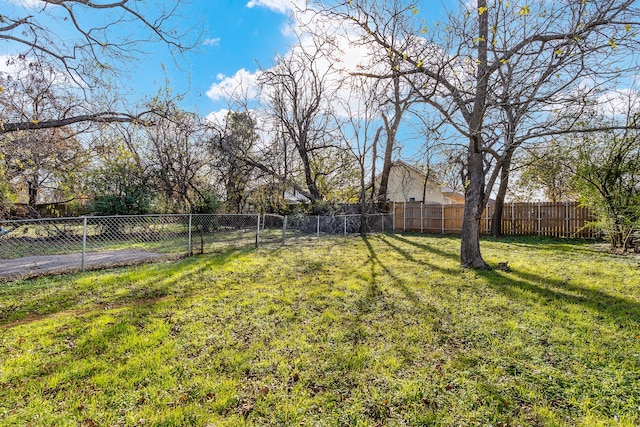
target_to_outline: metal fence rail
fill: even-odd
[[[256,246],[270,244],[282,244],[293,239],[337,235],[347,235],[363,232],[367,233],[391,230],[393,226],[392,214],[380,215],[288,216],[249,214],[188,214],[178,215],[111,216],[0,221],[0,277],[5,276],[3,269],[7,270],[7,260],[16,260],[12,265],[12,272],[19,271],[20,267],[16,262],[30,258],[25,274],[35,274],[39,265],[57,260],[68,259],[66,270],[84,270],[87,265],[97,266],[95,259],[100,257],[102,264],[113,265],[126,264],[128,260],[145,260],[165,256],[215,252],[234,246]]]
[[[368,214],[363,216],[359,214],[345,215],[322,215],[318,216],[296,215],[283,216],[268,214],[263,216],[261,227],[260,242],[265,243],[277,242],[284,243],[290,239],[341,235],[345,236],[366,233],[364,234],[392,231],[393,227],[393,215],[389,214]]]

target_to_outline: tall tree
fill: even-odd
[[[7,183],[12,180],[14,185],[23,186],[28,196],[28,204],[35,208],[40,201],[52,202],[59,201],[63,191],[64,183],[87,162],[88,151],[80,142],[76,133],[64,128],[26,130],[0,134],[0,146],[5,154],[4,158]],[[15,59],[10,62],[17,66],[17,72],[13,74],[0,73],[0,86],[4,88],[0,94],[0,111],[3,118],[11,120],[30,120],[36,123],[42,118],[73,105],[72,96],[59,80],[56,71],[37,62]],[[39,197],[44,189],[48,190],[48,197],[44,201]]]
[[[251,154],[255,152],[255,146],[259,139],[256,129],[256,121],[249,111],[235,112],[230,111],[227,115],[218,132],[211,140],[214,155],[217,159],[214,163],[214,167],[222,177],[227,208],[231,212],[240,213],[244,211],[247,200],[250,194],[249,190],[250,180],[256,168],[252,160]]]
[[[131,142],[122,137],[117,132],[105,133],[101,136],[101,145],[94,158],[94,162],[87,172],[86,193],[90,195],[94,213],[105,215],[123,215],[146,214],[152,212],[152,203],[155,195],[153,189],[150,185],[151,178],[144,169],[137,153],[132,148]]]
[[[518,173],[518,178],[515,189],[528,195],[537,195],[538,198],[543,197],[552,202],[570,201],[578,199],[578,195],[573,185],[573,171],[569,161],[572,157],[572,148],[564,143],[567,138],[557,137],[546,143],[540,142],[533,147],[527,148],[516,162],[516,166]],[[529,199],[536,196],[528,196]]]
[[[637,130],[628,130],[624,131],[612,131],[586,135],[583,140],[574,145],[573,161],[575,185],[581,196],[581,200],[595,211],[599,217],[599,224],[605,231],[610,240],[612,248],[620,248],[627,250],[633,247],[640,247],[640,136]]]
[[[551,114],[549,105],[556,100],[539,95],[559,87],[566,93],[579,90],[587,77],[598,84],[601,75],[607,75],[614,60],[622,61],[629,51],[620,52],[623,45],[633,45],[638,15],[634,0],[599,0],[568,3],[542,0],[519,4],[503,1],[478,0],[472,5],[460,2],[460,9],[449,13],[445,21],[434,31],[412,17],[419,17],[421,11],[414,5],[408,6],[403,13],[385,7],[374,1],[354,0],[328,12],[343,17],[361,30],[361,34],[381,49],[394,51],[394,46],[383,35],[383,28],[398,20],[402,20],[406,38],[415,40],[423,49],[417,55],[413,52],[394,52],[413,67],[403,73],[420,92],[422,99],[444,118],[451,129],[466,139],[465,170],[465,206],[461,236],[461,264],[466,267],[487,268],[480,251],[480,218],[509,149],[500,154],[497,150],[494,129],[501,124],[494,122],[499,106],[494,90],[501,86],[501,70],[506,66],[511,66],[518,77],[511,89],[524,98],[514,99],[515,105],[534,100],[530,105],[542,114]],[[537,92],[527,92],[521,89],[532,86],[540,88]],[[391,72],[384,75],[370,75],[376,78],[392,78]],[[540,108],[545,103],[548,111]]]
[[[140,137],[145,147],[142,151],[144,164],[159,193],[163,195],[163,212],[188,212],[204,198],[209,188],[207,180],[211,162],[210,152],[205,142],[209,136],[205,126],[197,115],[182,110],[172,101],[156,101],[155,109],[162,112],[161,117],[157,118],[152,126],[145,126],[140,129],[142,133]]]
[[[261,73],[260,83],[269,113],[274,119],[274,129],[280,132],[285,145],[284,152],[288,151],[286,146],[293,147],[301,168],[305,190],[302,194],[310,199],[313,204],[323,200],[327,194],[323,189],[323,182],[345,165],[331,160],[343,157],[344,148],[336,138],[337,132],[333,109],[339,84],[335,77],[332,66],[324,59],[331,44],[319,37],[314,37],[310,47],[303,42],[299,43],[288,55],[279,57],[273,67]]]

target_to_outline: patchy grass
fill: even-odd
[[[637,258],[617,257],[594,251],[588,244],[537,239],[484,240],[483,253],[490,264],[509,261],[510,271],[471,271],[458,268],[458,239],[405,234],[298,242],[281,248],[239,249],[167,263],[18,282],[0,285],[0,425],[175,425],[289,425],[352,426],[449,425],[631,426],[640,424],[640,274]]]

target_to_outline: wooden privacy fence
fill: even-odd
[[[558,203],[548,202],[540,203],[515,203],[505,204],[503,211],[502,228],[503,235],[535,235],[559,237],[595,238],[598,234],[596,229],[586,225],[596,219],[588,208],[579,206],[578,202],[564,202]],[[394,203],[394,230],[444,233],[459,233],[462,227],[464,204],[446,204]],[[493,213],[495,209],[494,205],[486,205],[481,221],[481,233],[490,234]]]

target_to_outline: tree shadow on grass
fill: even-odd
[[[407,260],[415,263],[416,267],[427,267],[432,270],[440,271],[449,274],[454,274],[458,272],[458,270],[440,266],[422,259],[418,259],[408,250],[403,248],[396,244],[392,243],[390,239],[384,238],[380,240],[385,243],[390,248],[397,252]],[[385,235],[385,237],[390,237],[401,243],[411,245],[417,248],[431,253],[437,256],[441,256],[446,258],[458,260],[458,256],[449,252],[444,251],[427,244],[418,243],[398,235],[392,234],[394,235]]]
[[[5,299],[13,298],[16,302],[0,308],[0,328],[6,328],[21,324],[38,321],[65,312],[89,312],[97,307],[108,308],[122,307],[127,305],[140,306],[146,303],[153,304],[163,298],[171,296],[184,298],[194,290],[188,279],[229,263],[250,250],[245,248],[234,248],[212,257],[205,255],[208,259],[204,260],[203,256],[197,256],[167,263],[149,264],[142,267],[126,268],[118,268],[95,273],[84,273],[95,276],[92,282],[87,284],[80,289],[74,286],[68,286],[70,281],[74,283],[83,282],[83,273],[47,278],[42,278],[17,282],[16,286],[6,287],[0,294]],[[144,271],[145,276],[141,278],[136,277],[139,271]]]
[[[378,273],[375,267],[378,267],[388,275],[392,279],[395,286],[414,304],[418,304],[420,300],[416,294],[408,288],[403,279],[396,276],[391,269],[380,260],[371,243],[368,237],[366,235],[363,239],[369,252],[369,258],[367,262],[371,264],[371,276],[372,280],[370,286],[371,290],[367,293],[374,295],[379,293],[377,282]],[[417,262],[413,259],[409,258],[412,262]],[[404,256],[409,256],[408,254]]]
[[[428,244],[423,241],[420,243],[397,234],[387,234],[386,236],[390,238],[415,247],[441,257],[447,258],[452,260],[459,261],[459,255],[460,254],[443,250]],[[435,238],[450,239],[449,237],[445,237],[439,236],[438,237],[430,236],[430,238]]]
[[[620,324],[625,324],[630,321],[637,322],[640,317],[640,303],[624,298],[613,296],[602,291],[582,286],[576,283],[571,283],[571,279],[565,280],[555,279],[541,275],[510,268],[509,273],[500,271],[477,271],[478,276],[483,277],[494,288],[514,299],[522,299],[522,291],[538,296],[550,302],[556,300],[583,307],[596,312]]]
[[[500,237],[482,236],[482,241],[504,244],[521,248],[534,248],[538,252],[556,253],[560,252],[567,253],[574,253],[593,254],[595,251],[594,246],[595,240],[542,236],[505,235]]]
[[[490,285],[513,298],[522,298],[522,290],[550,301],[559,300],[572,304],[579,304],[619,323],[626,323],[640,319],[640,303],[626,298],[613,296],[601,290],[589,288],[570,280],[563,280],[511,268],[509,273],[495,270],[479,270],[475,272],[478,276],[485,278]],[[414,262],[419,265],[451,274],[457,274],[460,270],[448,269],[417,259],[412,253],[390,242],[394,240],[432,253],[438,256],[457,261],[460,256],[456,253],[438,248],[423,241],[410,239],[398,234],[387,234],[385,239],[380,240],[399,253],[409,261]],[[521,239],[508,237],[497,241],[512,244],[537,247],[535,242],[539,241],[544,245],[549,245],[549,250],[558,250],[558,245],[571,245],[571,250],[592,252],[590,242],[578,241],[578,248],[574,249],[573,240],[568,241],[545,238],[532,239],[531,243],[527,242],[523,243]],[[373,258],[373,249],[367,241],[369,250]]]
[[[406,280],[394,273],[392,269],[381,260],[371,242],[368,236],[363,238],[369,252],[369,257],[366,263],[370,263],[372,281],[371,290],[367,295],[381,294],[377,280],[379,273],[377,267],[391,279],[391,285],[400,291],[411,304],[421,312],[430,314],[436,317],[442,315],[441,310],[425,301],[408,285]],[[413,262],[415,265],[407,265],[402,267],[409,269],[413,267],[419,269],[436,270],[449,275],[456,275],[460,270],[452,269],[447,269],[425,261],[415,259],[411,254],[396,245],[391,244],[387,239],[381,238],[377,238],[378,241],[387,245],[393,250],[397,251],[409,261]]]

